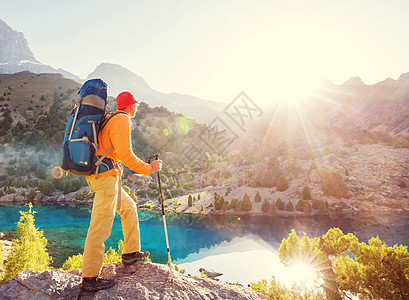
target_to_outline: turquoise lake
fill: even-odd
[[[409,213],[390,214],[369,214],[330,216],[326,215],[285,217],[271,216],[207,216],[201,217],[194,215],[166,215],[172,261],[193,274],[199,266],[220,270],[225,273],[233,273],[225,280],[244,281],[255,280],[249,275],[250,269],[245,276],[237,277],[238,272],[233,270],[237,262],[248,261],[248,268],[266,267],[266,260],[271,260],[271,270],[277,262],[277,250],[283,238],[287,237],[293,227],[299,235],[304,231],[311,237],[316,237],[323,234],[332,227],[338,227],[345,233],[353,232],[361,242],[367,242],[369,238],[377,235],[390,246],[396,244],[409,245]],[[91,208],[87,206],[63,205],[42,205],[34,205],[36,227],[42,229],[48,241],[49,252],[53,258],[52,266],[57,268],[62,266],[63,262],[70,256],[82,253],[90,219]],[[162,217],[160,213],[143,211],[139,211],[142,250],[150,250],[152,262],[167,263],[167,254]],[[28,206],[0,206],[0,232],[4,232],[9,239],[16,236],[16,225],[20,217],[19,210],[28,210]],[[105,242],[106,250],[110,247],[117,248],[118,240],[123,239],[119,214],[115,219],[110,238]]]

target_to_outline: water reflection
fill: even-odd
[[[259,257],[264,257],[267,253],[275,260],[273,253],[277,250],[283,238],[288,236],[289,232],[293,228],[300,234],[305,231],[310,237],[316,237],[323,234],[332,227],[339,227],[344,233],[353,232],[359,240],[367,242],[369,238],[377,235],[389,245],[398,244],[409,245],[409,214],[405,213],[395,214],[369,215],[362,214],[333,216],[328,215],[287,217],[271,216],[217,216],[206,216],[171,214],[166,215],[171,254],[172,258],[184,264],[193,263],[193,257],[203,263],[207,256],[212,257],[217,255],[207,250],[216,251],[218,256],[223,249],[225,255],[246,255],[250,253]],[[34,205],[36,226],[43,230],[45,236],[49,242],[49,249],[53,259],[53,267],[60,267],[67,257],[75,254],[82,253],[90,218],[91,209],[87,206],[74,207],[66,205]],[[166,263],[167,259],[166,245],[161,214],[147,211],[139,211],[142,249],[151,251],[152,262]],[[6,233],[9,238],[15,235],[16,224],[20,217],[19,211],[29,209],[21,206],[0,206],[0,231]],[[105,244],[107,248],[111,247],[117,248],[118,239],[123,239],[119,215],[115,219],[111,235]],[[263,251],[259,253],[252,253],[252,251]],[[247,251],[239,251],[240,247]],[[223,261],[229,261],[224,256]]]

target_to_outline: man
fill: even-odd
[[[102,156],[113,147],[104,160],[103,167],[99,168],[99,174],[87,176],[87,181],[90,187],[95,193],[90,224],[85,244],[83,259],[82,281],[81,288],[87,291],[95,291],[111,287],[116,283],[116,279],[103,279],[99,277],[103,262],[103,257],[105,249],[104,243],[110,235],[116,211],[120,214],[124,239],[124,245],[122,259],[123,263],[130,264],[150,256],[148,251],[141,252],[139,226],[136,206],[132,198],[121,188],[121,198],[120,209],[117,208],[118,188],[122,171],[121,162],[134,171],[146,176],[161,170],[162,161],[158,160],[148,164],[139,159],[132,151],[131,138],[132,125],[131,120],[135,115],[139,102],[130,92],[124,92],[119,94],[116,100],[118,111],[98,134],[98,149],[96,156]]]

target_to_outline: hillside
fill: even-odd
[[[12,113],[14,125],[19,121],[24,125],[28,123],[31,127],[42,111],[48,111],[58,96],[62,101],[62,105],[71,106],[76,96],[76,92],[80,89],[80,84],[59,74],[36,74],[28,71],[24,71],[16,74],[0,74],[0,109],[8,108]]]
[[[312,99],[296,104],[277,104],[251,123],[245,132],[241,133],[222,156],[203,144],[203,137],[209,137],[209,127],[170,111],[164,107],[151,108],[147,103],[142,102],[133,124],[132,140],[134,152],[142,159],[158,152],[165,163],[162,177],[164,194],[167,199],[168,210],[178,212],[211,213],[288,213],[287,205],[291,202],[295,209],[293,213],[321,213],[347,211],[392,211],[408,210],[408,191],[409,181],[408,172],[409,142],[403,134],[396,134],[396,124],[405,127],[405,121],[398,122],[406,115],[408,104],[403,92],[407,80],[401,79],[395,82],[387,79],[389,85],[394,83],[395,92],[374,93],[379,86],[365,86],[360,79],[353,79],[340,86],[333,86],[341,104],[335,106]],[[80,84],[56,74],[35,74],[24,72],[12,75],[0,75],[2,118],[0,160],[4,166],[0,171],[0,181],[3,186],[0,201],[5,202],[16,200],[26,201],[30,192],[38,199],[56,201],[92,202],[92,195],[83,178],[68,178],[56,179],[49,176],[52,167],[57,165],[60,158],[60,147],[67,117]],[[124,183],[141,208],[156,209],[158,193],[155,180],[151,177],[136,177],[131,170],[125,168]],[[311,199],[301,203],[298,212],[296,207],[306,187],[310,190]],[[395,110],[385,111],[386,117],[376,111],[384,111],[384,105],[391,105]],[[109,98],[110,111],[115,108],[114,99]],[[188,201],[188,193],[195,197],[190,207]],[[251,205],[244,203],[246,192],[249,196]],[[383,98],[386,94],[394,95],[388,102]],[[268,203],[267,210],[261,207],[265,199]],[[262,201],[254,201],[258,191]],[[367,124],[377,124],[373,129]],[[192,154],[191,149],[199,151]],[[372,113],[366,113],[364,107]],[[363,99],[360,103],[356,97]]]

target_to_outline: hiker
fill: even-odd
[[[104,158],[102,166],[97,174],[86,177],[88,185],[95,192],[90,223],[86,239],[83,258],[82,280],[81,289],[88,291],[95,291],[111,287],[116,283],[116,279],[103,279],[99,277],[103,262],[103,257],[105,249],[104,243],[110,235],[116,211],[120,214],[124,239],[122,260],[124,264],[132,264],[139,260],[149,257],[149,251],[141,251],[139,225],[136,206],[131,197],[122,188],[120,198],[120,208],[117,207],[118,189],[122,172],[121,162],[134,171],[145,176],[161,171],[162,160],[155,160],[148,164],[139,159],[132,151],[131,136],[131,118],[135,117],[139,101],[130,92],[121,92],[116,99],[118,110],[98,134],[98,150],[95,157],[102,157],[112,145],[114,149]]]

